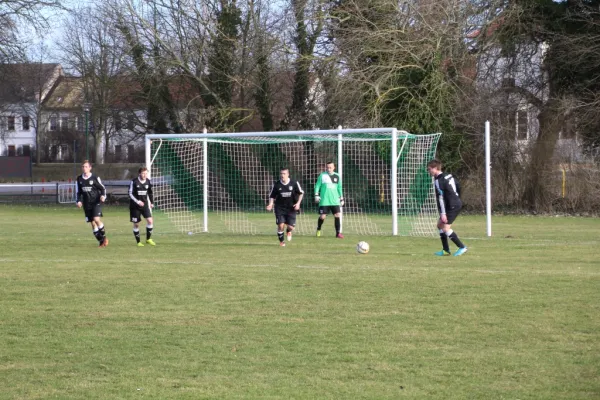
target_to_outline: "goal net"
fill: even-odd
[[[437,235],[436,222],[438,216],[432,182],[426,171],[426,163],[434,157],[440,134],[415,135],[393,129],[380,128],[375,129],[216,134],[146,135],[146,161],[155,189],[155,208],[177,231],[198,233],[203,232],[249,234],[273,234],[275,227],[275,217],[265,209],[271,189],[282,167],[289,168],[291,178],[298,181],[305,193],[294,233],[315,235],[319,207],[314,202],[314,186],[319,174],[325,171],[326,162],[333,162],[342,182],[345,204],[342,210],[342,230],[344,234],[426,236]],[[323,235],[335,235],[333,218],[331,215],[323,227]]]

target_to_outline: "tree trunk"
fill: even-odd
[[[546,104],[538,116],[539,126],[539,133],[532,150],[525,187],[523,194],[523,202],[526,207],[533,211],[541,211],[548,209],[552,200],[547,185],[548,179],[552,174],[555,168],[553,157],[561,128],[562,114],[557,99],[551,99]]]

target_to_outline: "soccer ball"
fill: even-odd
[[[369,244],[368,243],[364,241],[361,241],[357,244],[356,249],[359,254],[366,254],[369,252],[370,248]]]

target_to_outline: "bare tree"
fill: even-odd
[[[509,2],[503,6],[495,19],[481,29],[476,47],[480,50],[480,75],[497,90],[489,90],[489,104],[493,104],[497,110],[508,116],[517,115],[517,111],[525,108],[530,116],[528,123],[538,135],[530,138],[531,147],[521,149],[524,154],[521,160],[527,162],[521,200],[525,206],[535,210],[549,209],[554,198],[547,183],[547,171],[552,171],[556,161],[554,157],[560,135],[570,120],[582,128],[594,126],[591,110],[598,110],[597,97],[597,84],[600,73],[598,67],[600,43],[600,30],[597,25],[600,18],[597,2],[569,1],[564,2],[532,1]],[[514,132],[515,121],[514,117],[506,119],[505,124],[514,126],[510,131]]]
[[[48,28],[48,22],[42,10],[55,9],[63,8],[60,0],[0,0],[0,33],[0,63],[11,62],[24,59],[25,51],[23,47],[23,38],[19,36],[18,27],[19,24],[28,26],[36,31],[41,32]]]
[[[456,129],[461,102],[465,100],[464,91],[473,85],[472,79],[467,78],[471,57],[466,34],[472,29],[475,11],[471,2],[460,0],[416,0],[397,2],[385,0],[374,3],[364,0],[345,0],[334,3],[328,10],[328,22],[325,33],[332,49],[328,56],[329,66],[322,82],[327,88],[327,105],[336,105],[327,109],[328,118],[333,117],[343,125],[376,126],[393,126],[416,134],[444,132],[439,150],[450,168],[460,168],[467,138],[463,131]]]
[[[132,95],[131,81],[125,76],[128,69],[121,39],[114,26],[107,23],[97,15],[103,15],[103,9],[89,7],[71,11],[64,23],[64,38],[59,45],[64,65],[76,75],[81,77],[82,93],[81,104],[89,104],[90,126],[94,128],[90,132],[93,139],[93,146],[96,160],[100,161],[106,158],[110,142],[118,133],[114,123],[118,118],[118,112],[134,105],[126,97]]]
[[[207,125],[219,126],[230,118],[232,109],[231,104],[232,92],[235,79],[232,72],[236,59],[233,55],[236,45],[239,23],[239,10],[234,2],[199,3],[191,1],[176,1],[172,0],[154,1],[140,5],[128,0],[117,0],[111,7],[112,18],[125,40],[132,60],[134,75],[141,85],[148,104],[148,116],[152,130],[165,131],[185,131]],[[181,84],[179,94],[172,93],[170,84],[177,81]]]
[[[292,18],[295,28],[292,41],[294,51],[293,70],[294,76],[291,97],[291,104],[281,125],[281,129],[303,129],[312,128],[313,122],[310,118],[310,111],[313,105],[309,104],[309,97],[311,85],[311,71],[316,57],[314,53],[318,40],[322,35],[324,24],[324,2],[319,0],[291,0],[291,10]]]

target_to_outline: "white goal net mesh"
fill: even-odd
[[[391,131],[374,133],[367,131],[341,134],[325,130],[322,134],[283,136],[264,136],[260,134],[243,137],[216,135],[198,139],[172,135],[151,141],[150,152],[152,181],[155,186],[155,205],[158,213],[162,213],[176,230],[183,232],[200,232],[250,234],[274,234],[276,218],[265,210],[271,187],[278,178],[281,167],[289,168],[291,178],[298,181],[306,193],[297,219],[296,234],[314,235],[317,222],[317,205],[313,202],[315,181],[327,162],[335,163],[341,176],[345,201],[342,214],[343,234],[378,235],[392,235],[392,190]],[[431,178],[427,175],[426,163],[434,157],[439,135],[415,135],[399,132],[397,146],[397,185],[398,235],[428,236],[436,234],[435,225],[437,212]],[[334,235],[333,221],[328,220],[323,227],[323,235]]]

